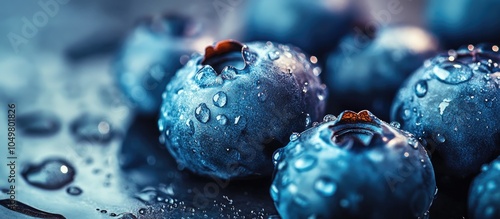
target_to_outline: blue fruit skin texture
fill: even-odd
[[[474,180],[471,186],[469,194],[469,200],[468,204],[469,216],[472,219],[493,219],[500,218],[500,157],[495,160],[482,168],[483,170]]]
[[[329,51],[337,45],[338,41],[349,29],[351,23],[354,19],[355,10],[352,1],[322,0],[317,1],[297,0],[276,0],[272,1],[262,0],[253,0],[247,2],[246,20],[247,24],[245,36],[245,41],[269,40],[281,43],[288,43],[296,46],[313,55],[320,56]],[[336,2],[343,2],[339,4],[330,4]]]
[[[500,75],[498,65],[500,58],[496,51],[498,47],[484,44],[474,47],[470,45],[461,49],[437,56],[425,62],[423,67],[416,71],[403,86],[399,92],[392,106],[391,115],[392,120],[401,122],[401,128],[414,134],[428,143],[428,148],[432,155],[433,162],[439,174],[460,177],[471,176],[479,172],[481,165],[490,162],[500,154],[500,118],[497,114],[500,110]]]
[[[344,38],[336,50],[329,55],[326,67],[326,83],[330,89],[331,99],[337,107],[334,111],[347,109],[356,110],[369,110],[385,121],[389,119],[390,106],[400,86],[411,73],[418,69],[425,60],[437,54],[438,45],[437,41],[431,34],[420,28],[409,26],[400,26],[396,27],[384,28],[376,32],[376,36],[372,39],[366,34],[357,32]]]
[[[191,45],[197,38],[187,33],[190,24],[190,20],[182,17],[167,15],[159,18],[146,18],[141,21],[129,35],[117,55],[114,62],[114,72],[120,87],[124,93],[131,101],[135,106],[138,112],[147,115],[157,115],[161,102],[161,95],[166,85],[170,79],[182,65],[179,60],[182,55],[188,55],[195,51]]]
[[[411,218],[424,217],[432,202],[436,189],[436,184],[432,165],[425,149],[411,134],[399,130],[383,122],[374,116],[368,110],[357,113],[350,111],[344,111],[337,119],[329,120],[325,118],[326,122],[302,132],[299,138],[276,152],[273,157],[275,162],[276,173],[270,191],[276,207],[282,218],[308,218],[312,216],[316,218],[378,218],[382,219],[397,218]]]
[[[204,56],[197,54],[178,72],[167,86],[164,93],[159,122],[159,128],[168,149],[176,159],[179,165],[201,175],[226,179],[270,175],[273,169],[271,158],[273,151],[289,142],[287,137],[293,132],[300,132],[323,114],[327,92],[326,87],[314,73],[317,66],[309,62],[309,57],[296,48],[269,42],[255,42],[244,45],[229,40],[220,42],[213,47],[207,47],[207,52],[210,48],[221,52],[224,48],[232,47],[221,56],[232,54],[240,60],[240,65],[235,59],[217,64],[207,65],[203,63]],[[213,58],[207,58],[207,63],[212,62]]]

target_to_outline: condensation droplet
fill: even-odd
[[[435,138],[436,142],[440,143],[444,143],[446,139],[445,138],[442,134],[438,133],[435,135]]]
[[[316,158],[310,155],[304,155],[294,162],[294,167],[299,171],[306,171],[311,169],[315,166],[316,162]]]
[[[324,177],[321,177],[315,182],[314,187],[317,192],[321,195],[326,197],[334,195],[335,191],[336,193],[337,186],[335,182],[332,179]]]
[[[193,135],[195,131],[194,122],[192,120],[188,119],[187,121],[186,119],[186,124],[188,128],[188,134]]]
[[[449,84],[457,84],[465,82],[471,79],[472,75],[472,71],[468,66],[458,63],[450,63],[446,62],[438,65],[433,68],[433,72],[439,81]]]
[[[419,80],[415,85],[415,93],[417,97],[424,97],[426,95],[428,87],[427,82],[424,80]]]
[[[70,165],[67,161],[60,159],[48,159],[37,165],[31,165],[21,174],[26,181],[30,184],[36,187],[51,190],[59,189],[63,187],[73,181],[75,175],[75,171],[72,165]]]
[[[272,51],[268,53],[268,58],[273,61],[278,59],[280,58],[280,54],[279,51]]]
[[[264,102],[267,98],[267,94],[263,91],[261,92],[259,92],[257,96],[258,96],[258,100],[261,102]]]
[[[210,117],[210,110],[205,103],[201,103],[195,110],[195,115],[196,119],[202,123],[206,123],[209,121]]]
[[[323,122],[328,122],[333,121],[337,119],[336,116],[329,114],[325,115],[323,118]]]
[[[395,128],[400,129],[401,126],[399,122],[394,121],[389,124]]]
[[[216,116],[216,120],[220,123],[218,124],[225,125],[226,125],[228,120],[226,116],[222,114],[220,114]]]
[[[295,132],[291,134],[289,138],[290,141],[292,142],[297,140],[300,136],[300,134],[296,132]]]
[[[69,186],[66,190],[67,193],[71,195],[76,196],[80,195],[83,191],[79,187],[75,186]]]
[[[226,105],[227,101],[227,94],[222,91],[218,91],[213,97],[213,104],[218,107],[224,107]]]

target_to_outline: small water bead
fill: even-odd
[[[399,122],[394,121],[389,124],[395,128],[400,129],[401,126]]]
[[[195,131],[194,122],[192,120],[188,119],[187,121],[186,119],[186,124],[188,128],[188,133],[192,135],[192,133],[193,135]]]
[[[59,189],[63,187],[73,181],[75,175],[75,171],[72,165],[70,165],[66,160],[55,158],[51,158],[53,159],[48,159],[37,165],[29,165],[27,169],[23,171],[21,175],[30,184],[36,187],[44,189],[51,190]]]
[[[312,119],[311,118],[310,114],[306,114],[305,123],[305,127],[307,127],[305,128],[310,127]]]
[[[450,63],[446,62],[435,66],[433,70],[434,75],[442,82],[449,84],[457,84],[465,82],[471,79],[472,75],[472,70],[466,65],[465,65],[458,63]]]
[[[226,125],[228,120],[226,116],[222,114],[220,114],[216,116],[216,120],[220,123],[218,124],[225,125]]]
[[[325,115],[323,118],[323,122],[328,122],[336,120],[337,118],[336,116],[329,114]]]
[[[227,101],[227,94],[222,91],[218,91],[213,97],[213,104],[218,107],[224,107],[226,105]]]
[[[289,139],[291,142],[295,141],[300,137],[300,133],[295,132],[291,134],[289,138]]]
[[[268,58],[273,61],[278,59],[280,58],[280,54],[279,51],[272,51],[268,53]]]
[[[264,92],[259,92],[257,96],[258,96],[258,100],[261,102],[264,102],[267,98],[267,94],[263,91]]]
[[[420,98],[425,96],[427,92],[428,88],[427,82],[424,80],[419,80],[415,85],[415,93],[417,97],[421,97]]]
[[[306,171],[311,169],[315,166],[316,162],[316,158],[310,155],[308,155],[306,154],[294,162],[294,167],[299,171]]]
[[[78,195],[82,194],[83,190],[76,186],[69,186],[66,190],[67,193],[74,196],[78,196]]]
[[[321,195],[326,197],[334,195],[337,189],[337,185],[332,179],[325,177],[321,177],[316,181],[314,185],[314,189]]]
[[[408,145],[409,145],[414,149],[418,149],[418,141],[414,138],[409,138],[408,141]]]
[[[235,68],[231,66],[226,66],[228,67],[225,67],[221,73],[221,77],[226,80],[231,80],[235,78],[237,74],[236,70]]]
[[[205,103],[201,103],[195,110],[195,115],[196,119],[202,123],[206,123],[209,121],[210,117],[210,110]]]

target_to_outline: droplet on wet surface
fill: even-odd
[[[201,87],[208,87],[213,85],[216,84],[217,72],[210,66],[207,65],[203,67],[196,73],[195,78],[195,82]]]
[[[291,134],[289,138],[290,142],[291,140],[292,142],[297,140],[300,136],[300,134],[296,132],[295,132]]]
[[[311,169],[315,166],[316,162],[316,158],[310,155],[304,155],[294,162],[294,167],[299,171],[306,171]]]
[[[428,88],[427,82],[424,80],[419,80],[415,85],[415,93],[417,97],[424,97],[426,95]]]
[[[193,135],[195,132],[194,122],[192,120],[188,119],[187,121],[186,119],[186,125],[188,129],[188,134],[189,134]]]
[[[222,91],[218,91],[213,97],[213,104],[218,107],[224,107],[226,105],[227,101],[227,94]]]
[[[50,190],[60,189],[61,188],[73,181],[75,175],[75,171],[72,165],[70,165],[66,160],[54,158],[46,160],[39,164],[35,165],[29,165],[27,169],[22,172],[23,177],[29,184],[39,188]]]
[[[328,122],[336,120],[337,118],[336,116],[329,114],[325,115],[323,118],[323,122]]]
[[[206,123],[209,121],[210,117],[210,110],[205,103],[202,103],[198,105],[198,106],[195,110],[195,116],[198,121],[202,123]]]
[[[433,72],[437,79],[444,83],[451,84],[457,84],[465,82],[471,79],[471,78],[473,74],[471,69],[466,65],[465,65],[458,63],[452,63],[446,62],[438,65],[433,68]]]
[[[99,116],[83,115],[78,118],[70,124],[70,128],[71,132],[75,138],[79,141],[83,141],[93,143],[105,144],[109,142],[113,138],[115,134],[109,122]]]
[[[399,122],[394,121],[389,124],[395,128],[399,129],[401,126]]]
[[[78,196],[78,195],[82,194],[83,190],[76,186],[69,186],[66,190],[67,193],[74,196]]]
[[[332,179],[325,177],[321,177],[316,181],[314,185],[314,189],[321,195],[326,197],[334,195],[337,189],[337,185]]]
[[[273,61],[278,59],[280,58],[280,54],[279,51],[272,51],[268,53],[268,58]]]
[[[20,115],[16,118],[19,129],[23,134],[33,136],[47,136],[52,135],[56,133],[60,130],[61,123],[58,117],[54,114],[49,112],[37,111],[38,112],[33,112]]]
[[[222,114],[220,114],[216,116],[216,120],[220,123],[218,124],[225,125],[226,125],[228,120],[226,116]]]

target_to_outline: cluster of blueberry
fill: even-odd
[[[181,166],[197,174],[224,179],[239,179],[275,175],[269,192],[282,218],[428,218],[432,213],[431,207],[439,188],[446,192],[459,182],[467,184],[474,180],[467,195],[470,218],[500,218],[499,161],[492,161],[500,155],[500,122],[495,113],[500,110],[500,55],[498,46],[491,44],[470,45],[438,55],[438,40],[424,30],[414,27],[393,27],[381,29],[372,36],[357,31],[340,40],[347,30],[356,10],[350,5],[339,11],[333,10],[323,2],[298,1],[276,1],[290,6],[286,14],[292,16],[284,21],[268,21],[263,5],[270,7],[267,1],[252,1],[249,7],[259,14],[244,22],[250,32],[241,37],[247,44],[232,40],[222,40],[197,54],[191,45],[203,35],[185,17],[167,16],[141,23],[130,36],[116,62],[117,77],[124,91],[144,114],[159,114],[160,140]],[[326,19],[343,21],[330,25],[302,29],[305,23],[319,24]],[[326,113],[340,108],[356,110],[367,109],[359,112],[344,111],[337,117]],[[301,21],[301,14],[306,14],[310,21]],[[316,35],[331,34],[331,40]],[[288,9],[277,3],[276,9]],[[327,64],[319,62],[323,57]]]

